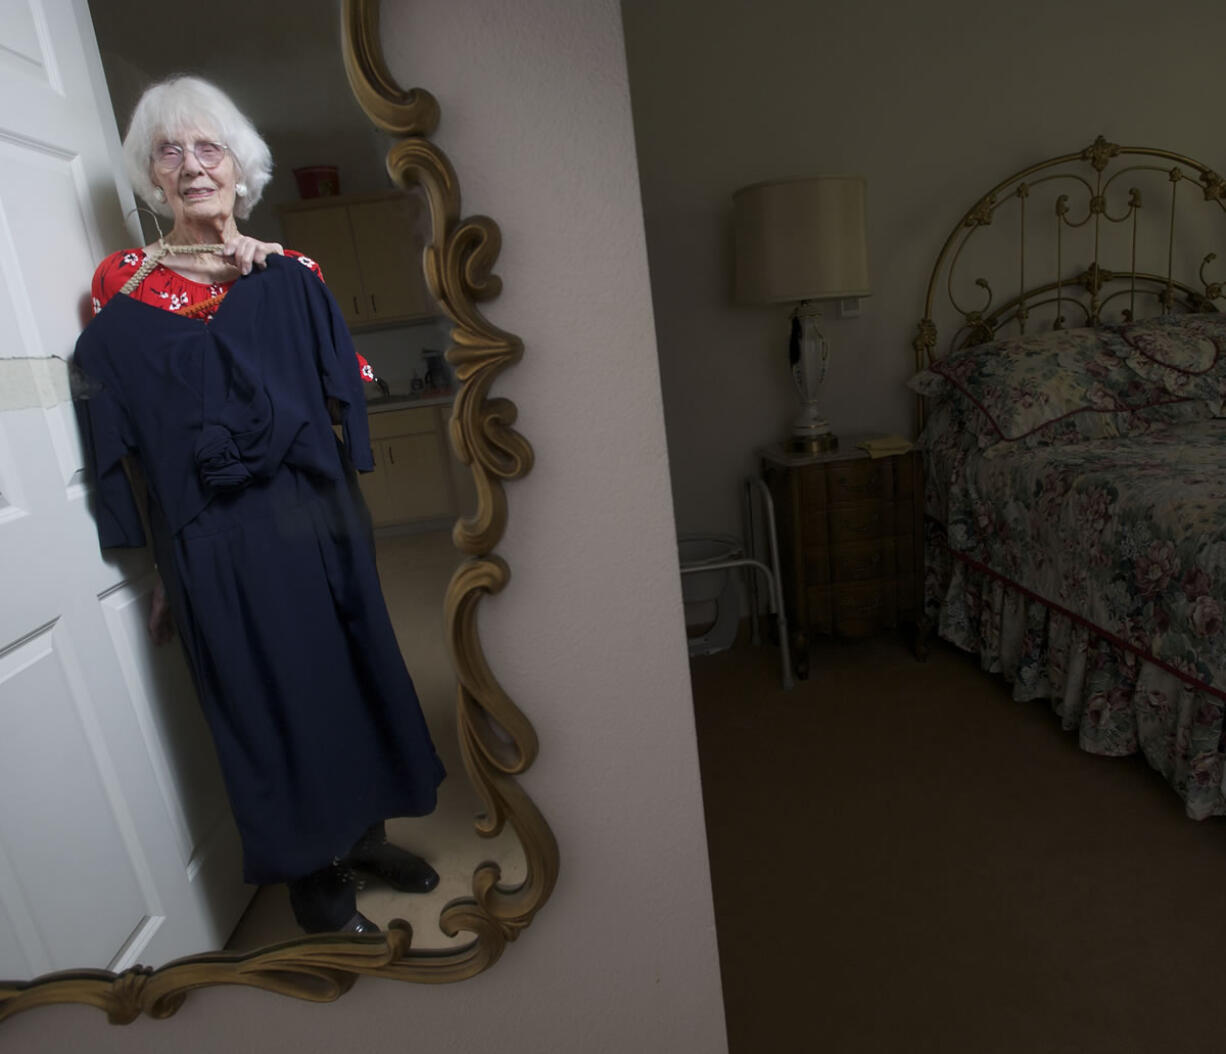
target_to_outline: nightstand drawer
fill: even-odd
[[[883,502],[868,503],[829,510],[829,524],[832,545],[837,546],[891,536],[896,533],[896,510],[893,502]]]
[[[804,578],[809,585],[821,585],[893,577],[896,573],[896,539],[885,538],[866,542],[847,543],[836,550],[824,547],[806,550],[803,554]]]
[[[802,513],[802,517],[800,525],[800,542],[806,554],[811,554],[818,550],[824,551],[828,546],[829,534],[828,511],[824,509],[811,510],[806,508]]]
[[[847,583],[837,586],[810,588],[807,592],[808,622],[816,631],[850,637],[865,636],[897,624],[898,587],[894,578],[859,583]]]
[[[865,543],[849,543],[839,548],[832,556],[831,578],[837,583],[883,578],[892,578],[895,573],[895,541],[888,538]]]
[[[800,505],[807,513],[822,512],[829,503],[826,468],[820,465],[810,465],[796,470],[793,478],[799,491],[798,496]]]
[[[894,491],[892,465],[888,459],[876,460],[863,460],[831,464],[828,474],[828,495],[830,503],[835,504],[871,501],[892,498]]]

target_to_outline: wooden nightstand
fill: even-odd
[[[922,519],[923,501],[922,461],[918,452],[872,459],[855,445],[862,437],[840,439],[840,450],[818,455],[793,455],[776,446],[760,451],[762,473],[775,503],[784,602],[789,623],[794,668],[798,677],[808,676],[808,647],[816,634],[861,637],[906,623],[918,626],[922,611],[923,567]]]

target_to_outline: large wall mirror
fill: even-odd
[[[488,968],[549,898],[559,858],[549,826],[516,781],[538,750],[531,722],[503,691],[482,656],[475,620],[482,597],[505,587],[510,570],[495,553],[508,517],[502,485],[530,470],[532,449],[514,429],[515,407],[489,393],[499,373],[520,357],[520,341],[486,321],[478,305],[497,295],[498,227],[488,218],[462,216],[459,177],[430,137],[441,116],[433,96],[399,88],[381,58],[377,0],[214,0],[205,21],[153,11],[143,0],[29,0],[0,15],[0,167],[0,569],[7,597],[0,607],[0,979],[0,1017],[56,1002],[91,1003],[115,1022],[173,1014],[191,988],[239,982],[322,1002],[339,996],[363,973],[425,982],[458,981]],[[88,312],[88,280],[102,255],[158,239],[156,221],[115,190],[116,143],[98,129],[97,113],[113,111],[121,134],[143,89],[174,74],[197,74],[226,91],[271,147],[275,173],[242,233],[299,251],[317,262],[359,351],[379,380],[363,387],[375,467],[359,484],[373,521],[378,578],[397,640],[447,776],[428,815],[387,818],[387,840],[429,861],[439,881],[426,892],[401,892],[372,872],[357,874],[356,906],[378,931],[303,934],[283,883],[244,884],[242,848],[219,762],[180,642],[153,644],[146,627],[157,571],[145,550],[98,551],[87,460],[79,439],[68,358]]]

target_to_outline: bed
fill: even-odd
[[[977,199],[945,241],[929,282],[925,313],[914,344],[921,448],[925,457],[925,620],[948,642],[978,655],[984,668],[1007,677],[1016,700],[1045,699],[1087,752],[1114,757],[1141,753],[1180,795],[1193,819],[1226,814],[1226,316],[1216,309],[1226,298],[1215,250],[1226,246],[1226,185],[1211,168],[1171,151],[1113,145],[1100,138],[1085,150],[1029,166]],[[1017,293],[999,298],[984,270],[1003,265]],[[1040,282],[1027,275],[1028,260],[1055,263],[1054,277]]]

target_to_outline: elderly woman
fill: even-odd
[[[427,892],[438,878],[427,862],[385,841],[383,820],[432,812],[443,773],[394,635],[377,579],[369,521],[353,472],[372,468],[359,361],[339,312],[312,260],[240,233],[235,218],[247,218],[271,176],[271,153],[228,96],[203,80],[182,76],[150,88],[137,104],[123,147],[134,190],[156,211],[173,218],[172,230],[153,245],[114,253],[99,265],[93,281],[95,317],[77,342],[76,363],[85,378],[81,412],[95,479],[95,510],[102,547],[145,545],[145,530],[124,469],[125,457],[139,459],[148,488],[148,521],[163,586],[156,588],[150,633],[159,641],[169,636],[168,608],[178,629],[214,740],[243,845],[246,882],[288,882],[293,910],[303,930],[367,932],[377,928],[356,910],[354,873],[373,875],[404,891]],[[333,413],[343,427],[343,444],[333,431]]]

